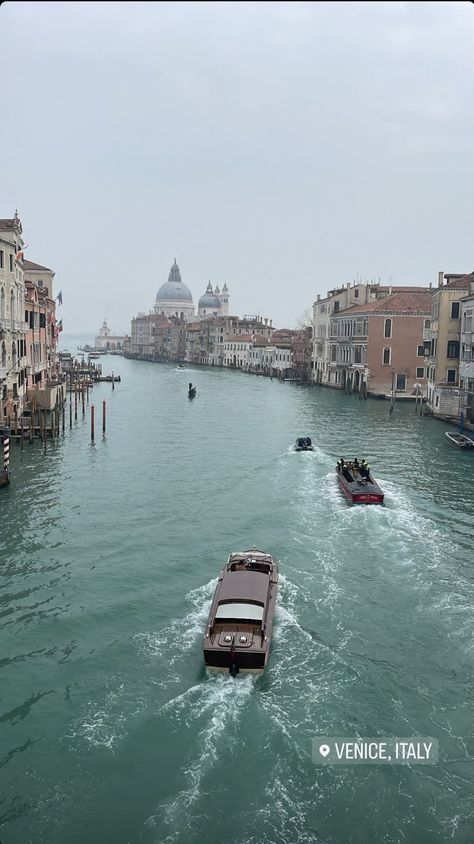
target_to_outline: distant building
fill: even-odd
[[[99,335],[95,339],[95,345],[96,349],[112,351],[113,350],[123,350],[126,337],[124,336],[112,335],[105,318],[99,331]]]
[[[221,292],[217,284],[213,292],[211,282],[209,281],[206,291],[199,300],[198,305],[198,318],[203,319],[213,316],[215,317],[222,316],[227,316],[229,308],[229,291],[225,283]]]
[[[175,317],[187,322],[194,320],[194,309],[193,298],[190,290],[182,281],[179,268],[175,258],[168,277],[168,281],[161,286],[157,293],[154,308],[154,313],[163,315],[169,317]]]

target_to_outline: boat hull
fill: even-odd
[[[474,440],[473,440],[465,435],[463,435],[453,432],[446,432],[445,435],[450,442],[454,447],[459,448],[465,450],[470,450],[474,448]]]
[[[349,501],[354,504],[384,504],[384,494],[378,484],[374,482],[359,482],[350,483],[346,478],[338,472],[337,475],[340,488]]]

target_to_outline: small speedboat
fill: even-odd
[[[261,673],[265,669],[270,647],[278,584],[278,569],[272,555],[255,549],[242,552],[230,554],[227,562],[220,574],[210,610],[203,643],[204,664],[211,671],[230,673],[234,676],[238,673]]]
[[[470,449],[474,448],[474,440],[466,436],[466,435],[455,432],[446,432],[445,435],[453,445],[459,448],[464,449]]]
[[[295,451],[313,451],[313,447],[311,439],[308,437],[297,438],[295,445]]]
[[[177,371],[186,371],[186,367],[183,366],[183,365],[179,365],[176,367]]]
[[[371,475],[365,476],[361,473],[359,468],[350,461],[345,461],[342,471],[339,466],[336,466],[336,472],[340,488],[346,497],[354,504],[383,504],[384,500],[384,493]]]

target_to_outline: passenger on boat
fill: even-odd
[[[349,483],[353,483],[354,479],[350,472],[348,468],[344,465],[341,470],[344,477]]]
[[[362,477],[366,479],[369,479],[370,473],[370,467],[366,460],[364,459],[363,459],[359,468],[359,472]]]
[[[355,458],[353,462],[353,468],[358,471],[359,471],[360,468],[359,463],[357,458]]]

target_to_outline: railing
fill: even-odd
[[[20,320],[15,320],[4,318],[0,319],[0,320],[0,329],[7,331],[17,331],[26,332],[28,329],[28,324]]]
[[[47,369],[47,361],[43,361],[41,362],[32,364],[28,364],[26,368],[27,370],[27,374],[30,375],[36,374]]]

